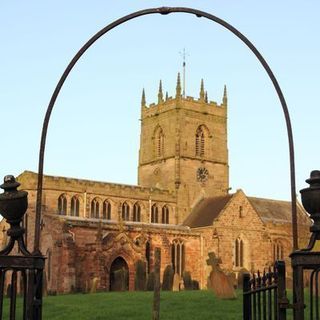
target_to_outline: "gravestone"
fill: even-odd
[[[241,269],[240,270],[238,274],[237,281],[237,288],[239,289],[243,289],[243,275],[247,273],[250,273],[247,269],[243,268]]]
[[[234,299],[236,298],[236,294],[233,286],[231,278],[228,277],[222,270],[219,265],[221,263],[221,259],[216,257],[214,253],[211,251],[208,255],[210,259],[207,259],[207,264],[211,266],[212,268],[209,279],[210,286],[217,297],[223,299]]]
[[[90,289],[90,293],[96,293],[97,288],[98,278],[96,277],[94,277],[92,281],[92,284]]]
[[[172,291],[179,291],[180,287],[181,278],[180,278],[179,274],[175,273],[174,276],[173,280],[173,284]]]

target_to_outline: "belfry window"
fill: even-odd
[[[141,208],[139,204],[140,203],[135,203],[133,207],[133,221],[140,222],[141,220]]]
[[[102,216],[103,219],[111,220],[111,205],[109,201],[105,200],[103,203],[103,207]]]
[[[235,267],[243,267],[244,265],[244,244],[242,239],[238,238],[235,241],[235,246],[234,251],[235,249],[234,257],[235,257],[234,261],[235,263]]]
[[[165,224],[169,224],[169,209],[166,205],[162,207],[162,223]]]
[[[122,205],[122,219],[125,221],[129,221],[130,213],[130,208],[128,204],[129,203],[124,202]]]
[[[277,241],[273,243],[273,257],[274,261],[279,260],[283,260],[284,258],[284,249],[282,244],[278,241]]]
[[[179,274],[181,276],[183,275],[185,264],[185,248],[184,243],[180,240],[174,240],[171,247],[171,253],[172,265],[175,273]]]
[[[70,208],[71,210],[70,215],[73,216],[77,216],[77,217],[79,216],[80,206],[80,202],[78,197],[77,196],[73,196],[71,199],[71,208]]]
[[[203,126],[199,126],[196,132],[195,143],[195,155],[198,156],[203,157],[205,154],[205,136]]]
[[[156,204],[154,204],[151,209],[151,223],[158,223],[159,219],[158,214],[158,208]]]
[[[67,199],[65,194],[63,194],[59,196],[58,201],[58,214],[61,215],[67,215]]]
[[[91,203],[91,218],[95,218],[99,219],[100,215],[100,204],[98,199],[96,198],[94,198]]]

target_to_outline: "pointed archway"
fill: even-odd
[[[129,290],[129,270],[127,262],[121,257],[117,257],[112,263],[110,269],[110,278],[109,276],[110,281],[109,285],[110,291],[125,291]]]

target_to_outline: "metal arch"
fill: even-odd
[[[290,118],[286,102],[277,80],[269,66],[258,50],[244,35],[231,25],[225,21],[209,13],[195,9],[183,7],[160,7],[141,10],[125,16],[113,22],[102,29],[90,39],[84,45],[73,58],[62,75],[51,97],[46,113],[43,124],[39,153],[38,176],[37,198],[36,207],[35,232],[34,249],[34,253],[39,253],[40,235],[40,228],[42,204],[43,174],[44,156],[47,132],[50,118],[55,102],[64,83],[75,64],[90,46],[106,33],[118,26],[128,21],[141,16],[152,14],[159,14],[164,15],[177,12],[194,14],[198,17],[204,17],[217,23],[230,31],[246,44],[260,62],[264,68],[273,84],[279,98],[283,111],[286,123],[289,147],[290,170],[291,192],[292,218],[293,244],[293,250],[298,249],[297,230],[296,188],[295,177],[294,150],[292,128]]]

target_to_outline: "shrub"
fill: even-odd
[[[163,278],[162,286],[162,290],[167,291],[172,291],[173,285],[174,273],[173,269],[171,265],[167,265],[164,271]]]
[[[186,271],[184,271],[183,274],[183,278],[184,286],[185,290],[192,290],[193,288],[192,284],[192,280],[190,272]]]
[[[135,290],[140,291],[144,291],[146,286],[146,265],[143,261],[139,260],[138,260],[135,265]]]
[[[154,272],[152,272],[148,274],[147,281],[147,289],[148,291],[152,291],[154,290],[155,280],[155,276]]]

